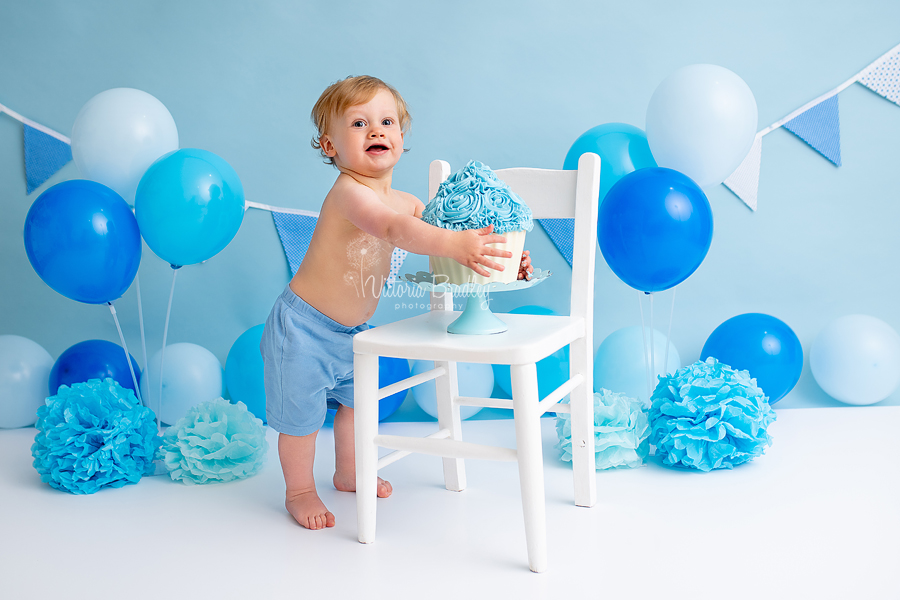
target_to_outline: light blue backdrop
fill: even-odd
[[[112,87],[134,87],[151,93],[166,105],[178,125],[181,146],[207,149],[225,158],[239,173],[250,201],[317,211],[336,174],[310,147],[309,111],[324,86],[351,74],[374,74],[395,85],[409,102],[414,118],[405,156],[395,172],[395,186],[426,199],[428,162],[441,157],[457,169],[473,157],[495,168],[518,166],[560,168],[570,144],[585,130],[606,122],[625,122],[643,128],[647,103],[657,85],[673,70],[691,63],[713,63],[732,69],[750,85],[758,103],[760,129],[844,81],[900,41],[900,3],[889,1],[644,2],[560,1],[475,2],[165,1],[61,1],[4,2],[0,24],[0,103],[67,135],[81,106],[94,95]],[[743,312],[764,312],[783,319],[797,332],[807,356],[800,384],[777,407],[838,406],[819,389],[809,372],[808,351],[817,333],[834,318],[851,313],[872,314],[900,330],[898,266],[900,204],[896,176],[900,155],[900,108],[856,84],[840,95],[843,167],[837,168],[784,129],[765,136],[758,212],[752,212],[722,185],[708,191],[715,217],[715,235],[707,261],[678,290],[671,336],[684,362],[696,361],[706,337],[723,320]],[[191,342],[209,348],[224,363],[230,346],[243,331],[262,322],[290,275],[270,214],[250,209],[233,244],[207,263],[183,269],[178,277],[168,342]],[[29,197],[25,192],[21,124],[0,115],[0,334],[19,334],[42,344],[54,357],[76,342],[93,338],[119,340],[106,307],[78,304],[49,289],[30,268],[23,245],[23,221],[32,201],[51,184],[80,177],[72,162]],[[636,293],[617,280],[598,254],[595,345],[615,329],[640,323]],[[145,247],[140,271],[149,352],[159,348],[172,271]],[[552,269],[562,286],[570,269],[538,226],[526,243],[537,266]],[[496,297],[499,310],[532,303],[565,312],[568,298],[554,293],[557,285]],[[116,304],[131,351],[142,363],[134,288]],[[413,313],[386,298],[372,321],[378,325]],[[656,298],[656,328],[668,326],[669,292]],[[405,271],[426,267],[422,258],[408,261]],[[900,404],[897,393],[884,403]]]

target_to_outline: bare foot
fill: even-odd
[[[286,494],[285,506],[288,511],[300,525],[312,530],[322,529],[326,527],[335,527],[335,517],[325,506],[314,489],[294,493]]]
[[[355,473],[348,477],[341,475],[336,472],[333,479],[334,486],[339,491],[352,492],[356,492],[356,486]],[[377,488],[377,497],[382,498],[388,498],[392,493],[392,487],[389,482],[379,477]]]

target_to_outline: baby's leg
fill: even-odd
[[[306,528],[315,530],[336,525],[334,515],[329,512],[317,494],[313,472],[316,432],[305,436],[292,436],[279,433],[278,450],[286,485],[286,495],[285,506],[298,523]]]
[[[340,491],[356,491],[354,427],[354,410],[341,404],[336,413],[334,421],[335,455],[336,470],[333,481],[336,489]],[[388,498],[392,492],[392,487],[390,483],[378,477],[377,497]]]

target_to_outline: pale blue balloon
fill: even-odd
[[[0,335],[0,428],[17,428],[31,426],[37,421],[37,409],[43,405],[48,395],[49,377],[54,361],[50,355],[42,346],[27,338],[15,335]]]
[[[748,85],[738,75],[723,67],[707,64],[694,64],[676,70],[658,86],[648,104],[645,129],[649,146],[658,165],[678,171],[689,177],[703,189],[723,182],[742,162],[752,147],[757,131],[758,112],[754,96]]]
[[[590,129],[577,138],[567,153],[563,166],[564,170],[576,170],[580,156],[587,152],[596,153],[601,159],[601,168],[599,196],[601,203],[612,186],[625,175],[639,169],[658,166],[650,150],[646,134],[639,128],[623,123],[607,123]]]
[[[172,425],[187,414],[189,409],[203,402],[215,399],[224,395],[224,371],[218,359],[208,350],[198,345],[189,343],[179,343],[166,346],[164,356],[161,350],[156,352],[151,358],[139,384],[144,405],[152,409],[163,423]],[[162,392],[162,403],[160,403],[160,374],[161,364],[163,381]]]
[[[459,394],[461,396],[486,398],[490,396],[494,386],[494,378],[491,365],[476,363],[457,363]],[[437,418],[437,406],[435,382],[433,380],[415,386],[411,389],[414,399],[420,408],[432,417]],[[421,360],[412,362],[411,375],[418,375],[434,368],[434,362]],[[470,406],[461,406],[460,411],[461,419],[467,419],[479,412],[482,407]]]
[[[616,330],[604,339],[597,351],[594,363],[594,392],[603,389],[624,394],[629,397],[641,400],[645,405],[649,404],[647,370],[651,357],[649,327],[646,333],[647,340],[646,353],[641,326],[633,326]],[[654,388],[658,382],[657,376],[676,372],[681,366],[680,356],[673,344],[669,342],[668,362],[664,365],[666,358],[666,334],[653,330],[653,361],[656,367],[652,371],[652,384]]]

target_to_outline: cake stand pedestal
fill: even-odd
[[[508,283],[493,282],[486,284],[467,283],[463,284],[437,283],[432,273],[421,271],[414,274],[405,274],[406,280],[429,292],[449,292],[455,296],[467,296],[466,307],[460,316],[447,327],[448,333],[467,335],[485,335],[506,332],[509,326],[489,309],[489,294],[493,292],[506,292],[530,288],[541,283],[550,276],[552,272],[535,269],[530,280],[518,280]]]

